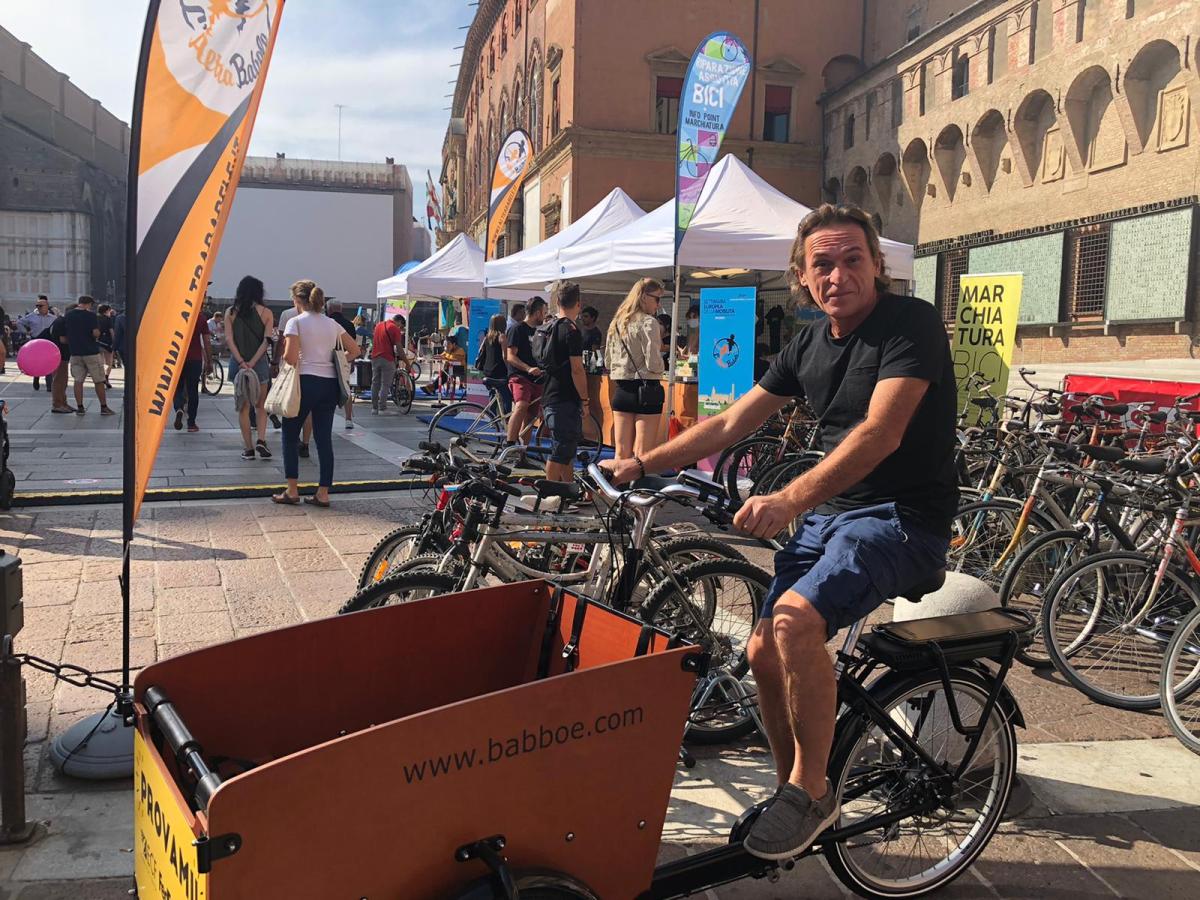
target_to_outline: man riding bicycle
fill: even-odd
[[[827,319],[806,328],[776,357],[764,379],[723,413],[699,424],[641,458],[606,462],[615,483],[693,464],[746,437],[794,397],[804,397],[818,417],[825,459],[776,493],[749,498],[734,517],[737,528],[760,538],[774,537],[787,524],[799,520],[797,533],[775,559],[775,576],[747,651],[781,787],[743,842],[747,851],[764,859],[789,859],[806,849],[838,816],[838,800],[826,776],[836,713],[836,675],[824,642],[889,599],[926,580],[943,567],[958,496],[954,467],[956,389],[947,339],[940,315],[930,303],[889,293],[878,233],[863,211],[825,204],[801,221],[787,273],[794,290],[825,312]]]

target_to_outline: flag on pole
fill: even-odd
[[[150,0],[134,98],[129,181],[129,235],[126,310],[129,332],[125,429],[127,526],[131,529],[143,499],[192,332],[203,304],[209,279],[246,156],[284,0],[195,0],[185,3]]]
[[[430,172],[427,169],[427,221],[429,229],[441,228],[444,216],[435,186]]]
[[[675,246],[676,256],[694,212],[709,171],[716,161],[720,146],[751,69],[749,52],[737,37],[727,32],[715,32],[701,41],[691,60],[680,99],[677,142],[676,213]]]
[[[504,234],[508,216],[532,161],[532,145],[528,134],[520,128],[511,132],[502,142],[494,164],[486,234],[485,259],[494,259],[499,238]]]

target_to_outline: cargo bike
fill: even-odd
[[[745,878],[778,878],[798,861],[767,862],[747,854],[740,841],[763,806],[750,808],[731,829],[728,845],[655,867],[690,700],[709,663],[705,652],[638,620],[538,580],[414,601],[266,632],[157,663],[143,670],[135,683],[135,874],[139,898],[242,898],[486,898],[648,900],[683,897]],[[841,801],[841,817],[803,856],[821,854],[845,886],[862,897],[918,897],[944,887],[977,860],[999,824],[1013,784],[1020,710],[1004,682],[1017,651],[1029,642],[1033,621],[1019,610],[991,611],[849,629],[836,659],[840,708],[828,773]],[[657,480],[648,491],[719,509],[722,489],[701,476],[684,476],[674,485]],[[936,579],[905,592],[911,600],[940,586]],[[593,468],[597,489],[618,494]]]

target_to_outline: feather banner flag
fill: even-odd
[[[505,233],[508,216],[532,163],[532,145],[528,134],[519,128],[509,134],[501,144],[494,165],[487,220],[485,259],[494,259],[500,237]]]
[[[201,313],[209,279],[242,170],[285,0],[150,0],[135,90],[130,158],[127,278],[128,366],[126,371],[125,438],[125,495],[127,528],[131,530],[144,496],[196,320]]]

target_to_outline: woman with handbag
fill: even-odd
[[[662,329],[656,316],[664,291],[663,283],[653,278],[644,278],[636,282],[616,312],[610,327],[605,353],[613,389],[611,400],[614,422],[615,455],[617,459],[638,457],[658,445],[658,430],[665,398],[661,377],[665,370],[661,357]]]
[[[312,506],[328,507],[334,464],[332,429],[335,409],[344,404],[349,391],[346,354],[353,358],[360,354],[358,344],[337,321],[324,315],[325,297],[323,290],[311,280],[300,280],[291,287],[292,299],[298,314],[287,322],[284,329],[283,365],[294,367],[299,377],[299,402],[296,415],[286,417],[283,422],[284,474],[288,484],[284,492],[272,496],[273,503],[296,504],[300,502],[298,487],[299,439],[302,426],[308,415],[312,417],[313,438],[317,448],[320,474],[316,493],[304,501]]]
[[[270,383],[269,338],[274,329],[274,315],[264,303],[264,282],[253,276],[244,276],[237,286],[233,305],[224,317],[229,352],[228,379],[235,387],[235,401],[244,448],[240,457],[248,461],[256,458],[269,459],[272,455],[265,440],[267,419],[265,408]],[[253,410],[258,442],[252,441],[251,414]],[[246,386],[242,392],[238,390],[239,383]]]

